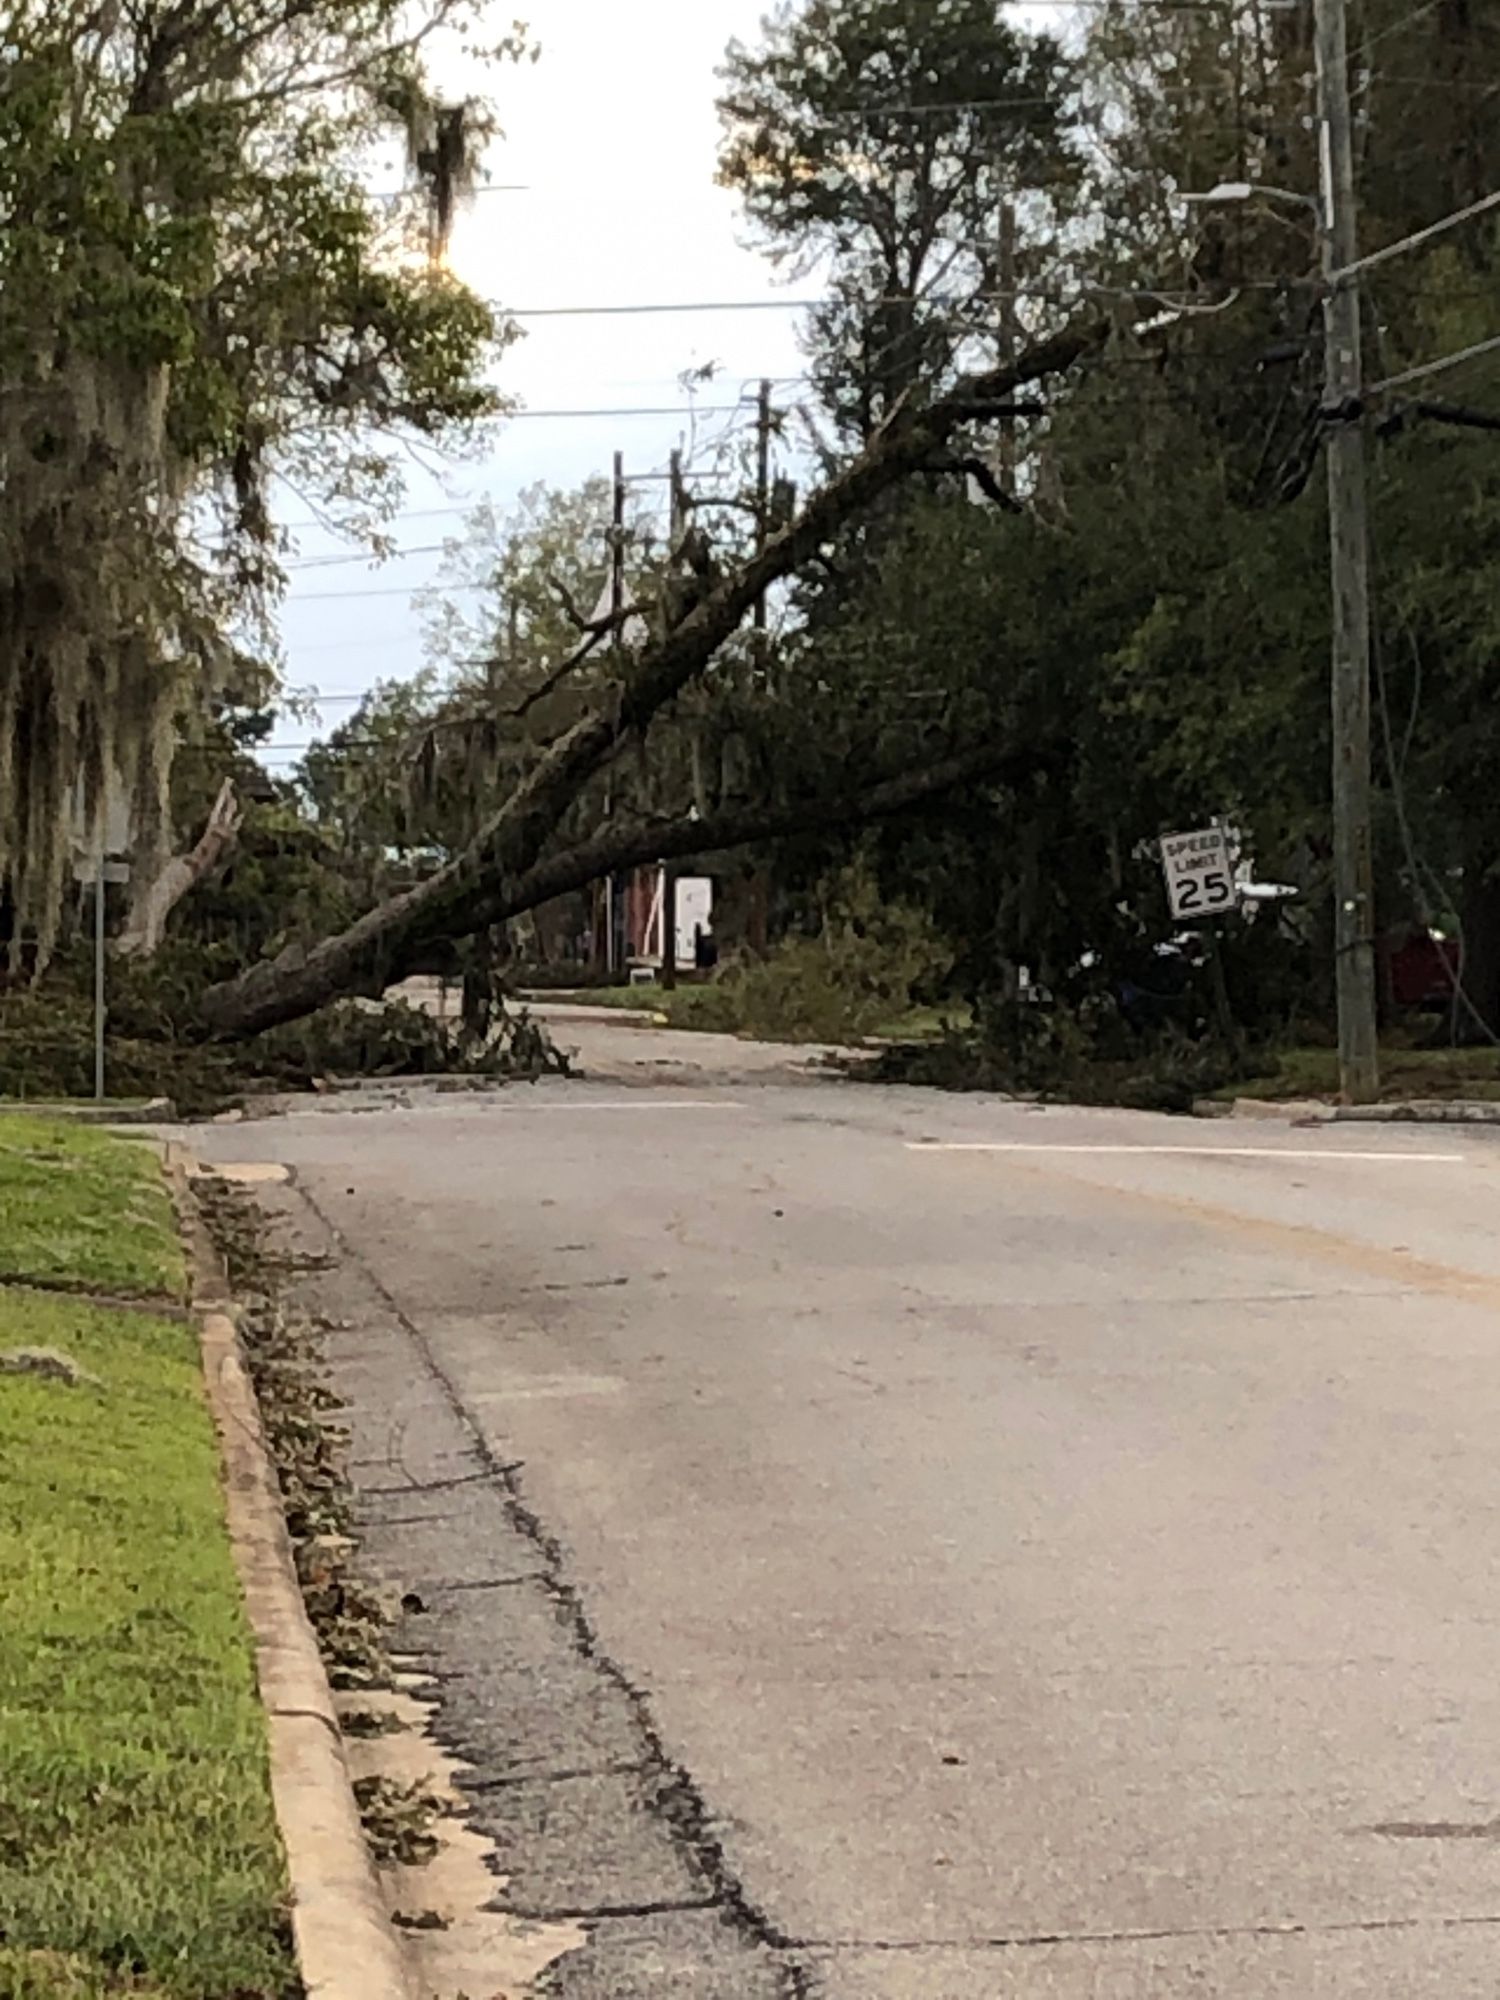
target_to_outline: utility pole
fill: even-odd
[[[686,508],[681,449],[673,449],[669,458],[669,542],[668,549],[669,561],[679,561],[679,552],[686,529]]]
[[[1018,349],[1016,304],[1017,220],[1014,201],[1008,195],[1001,204],[998,243],[998,360],[1003,369],[1014,365]],[[1015,498],[1017,483],[1017,455],[1016,422],[1012,415],[1000,420],[996,472],[999,486],[1008,498]]]
[[[771,451],[773,420],[771,379],[763,377],[758,388],[757,418],[755,547],[758,555],[770,539],[771,515]],[[769,881],[765,864],[757,863],[750,878],[747,942],[757,956],[764,956],[768,942]],[[754,629],[752,671],[762,691],[771,692],[770,646],[768,640],[768,606],[764,590],[756,598],[753,617]]]
[[[1371,670],[1368,535],[1359,284],[1350,271],[1358,256],[1345,0],[1314,0],[1325,289],[1325,394],[1331,550],[1332,620],[1333,821],[1336,976],[1341,1095],[1352,1104],[1373,1101],[1379,1085],[1374,931],[1375,913],[1371,811]]]
[[[661,891],[661,961],[660,984],[665,991],[675,991],[677,984],[677,870],[674,863],[659,864]],[[673,449],[669,461],[669,531],[668,554],[669,564],[676,563],[687,528],[687,512],[681,450]]]
[[[772,384],[770,378],[762,378],[759,387],[757,410],[756,533],[756,553],[763,550],[769,538],[770,510],[770,459],[772,428]],[[757,639],[758,666],[764,669],[765,633],[767,629],[767,605],[765,591],[757,597],[754,609],[754,629],[761,637]]]
[[[623,648],[622,616],[625,600],[625,535],[627,490],[623,453],[616,450],[613,461],[613,497],[610,539],[610,605],[612,622],[610,648],[617,656]],[[616,897],[616,879],[611,871],[606,877],[604,887],[605,921],[605,969],[610,974],[617,972],[615,911]],[[605,817],[613,816],[613,778],[606,778]]]

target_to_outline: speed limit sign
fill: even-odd
[[[1174,919],[1191,919],[1228,914],[1237,904],[1233,862],[1227,830],[1219,826],[1162,838],[1161,851],[1169,903]]]

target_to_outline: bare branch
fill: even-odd
[[[555,575],[549,575],[548,582],[557,595],[565,613],[577,630],[596,639],[605,637],[639,614],[642,607],[635,604],[628,604],[597,617],[586,616],[580,609],[576,599],[567,585]]]
[[[162,943],[168,917],[177,904],[216,867],[236,842],[243,818],[232,778],[225,777],[202,834],[190,853],[173,858],[136,898],[126,927],[115,947],[121,956],[150,957]]]
[[[1026,512],[1021,502],[1001,486],[992,469],[980,458],[973,455],[955,458],[939,468],[963,472],[973,479],[988,499],[1002,510],[1018,514]]]
[[[591,632],[574,652],[566,658],[535,688],[526,694],[520,702],[501,712],[511,719],[522,719],[531,709],[550,695],[575,671],[596,653],[606,635],[601,632]]]

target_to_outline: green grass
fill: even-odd
[[[0,1286],[0,1349],[57,1348],[98,1380],[76,1387],[28,1374],[0,1374],[0,2000],[265,2000],[297,1992],[286,1921],[283,1859],[270,1800],[263,1713],[256,1692],[250,1639],[225,1531],[216,1442],[203,1396],[196,1330],[148,1311],[121,1311],[10,1284]],[[0,1153],[0,1214],[20,1214],[46,1273],[108,1286],[180,1280],[181,1262],[164,1238],[164,1198],[153,1198],[150,1156],[100,1136],[39,1128],[27,1138],[24,1172]],[[93,1228],[108,1197],[118,1208],[108,1231]],[[77,1245],[75,1264],[57,1249],[62,1241]],[[8,1121],[0,1140],[17,1143]]]
[[[185,1265],[169,1199],[156,1158],[143,1144],[121,1141],[92,1127],[22,1115],[0,1117],[0,1273],[7,1277],[73,1283],[87,1289],[124,1295],[182,1297],[185,1285]]]
[[[1381,1053],[1381,1098],[1389,1102],[1410,1099],[1500,1099],[1500,1050],[1490,1047],[1470,1049],[1386,1047]],[[1216,1095],[1227,1100],[1239,1097],[1266,1101],[1337,1096],[1339,1087],[1337,1052],[1332,1049],[1300,1047],[1279,1052],[1275,1071],[1229,1086]]]

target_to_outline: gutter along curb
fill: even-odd
[[[308,2000],[414,2000],[407,1961],[385,1905],[355,1802],[335,1703],[298,1583],[277,1476],[265,1442],[259,1409],[232,1318],[227,1277],[210,1241],[190,1186],[191,1156],[174,1144],[167,1148],[167,1165],[189,1250],[207,1396],[219,1437],[229,1535],[254,1638],[259,1691],[266,1712],[273,1797],[286,1855],[297,1958]]]

